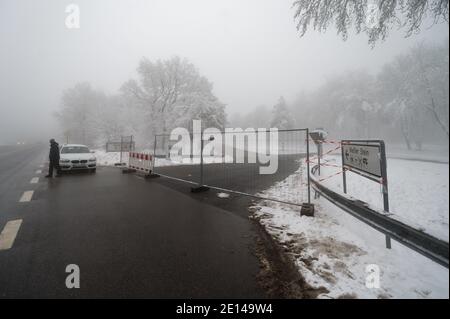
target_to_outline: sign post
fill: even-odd
[[[120,158],[119,162],[122,166],[122,160],[123,144],[123,136],[121,136],[120,147]]]
[[[347,170],[353,172],[373,181],[380,183],[382,185],[383,201],[383,207],[385,212],[389,212],[389,200],[388,187],[387,170],[385,144],[383,140],[342,140],[341,143],[342,159],[343,181],[343,189],[344,193],[347,193],[347,183],[346,172]],[[386,246],[389,250],[391,247],[391,238],[386,235]]]
[[[323,144],[328,134],[325,130],[321,129],[316,129],[312,131],[309,134],[313,140],[317,147],[318,167],[318,174],[320,177],[321,171],[321,159],[323,155]]]

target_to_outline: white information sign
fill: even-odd
[[[379,145],[371,145],[348,143],[350,144],[343,144],[342,149],[343,165],[378,177],[382,177],[380,153],[381,151]]]

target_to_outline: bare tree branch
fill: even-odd
[[[377,41],[383,40],[388,36],[391,29],[396,26],[406,29],[405,34],[407,37],[419,32],[425,17],[430,16],[435,24],[444,22],[448,22],[448,18],[449,4],[448,0],[296,0],[293,4],[295,11],[294,17],[300,36],[304,36],[310,26],[320,32],[326,31],[330,24],[334,24],[338,32],[344,40],[348,38],[349,30],[353,26],[357,34],[363,32],[367,34],[369,39],[369,44],[374,45]],[[367,23],[372,19],[376,19],[376,23],[372,25]],[[375,13],[369,10],[375,6],[377,9]]]

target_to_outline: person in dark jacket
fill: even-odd
[[[53,176],[53,169],[56,169],[56,177],[60,176],[59,175],[59,165],[60,155],[59,144],[53,139],[51,139],[50,142],[49,164],[48,175],[45,177],[52,178]]]

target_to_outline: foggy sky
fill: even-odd
[[[281,94],[289,101],[303,90],[313,89],[328,77],[345,70],[363,68],[373,72],[396,55],[405,51],[419,41],[441,42],[448,37],[448,25],[444,24],[425,29],[418,35],[404,40],[403,31],[393,32],[387,41],[370,48],[365,35],[352,36],[344,43],[332,27],[324,35],[311,30],[300,39],[293,20],[292,0],[90,0],[84,1],[38,0],[0,0],[0,143],[14,143],[18,140],[46,139],[59,130],[52,114],[58,109],[62,91],[80,81],[88,81],[96,88],[108,93],[115,93],[125,81],[136,76],[135,70],[140,59],[145,56],[152,60],[169,58],[175,55],[188,58],[214,85],[214,93],[227,107],[228,114],[244,111],[261,104],[273,105]],[[70,2],[80,5],[81,29],[67,29],[65,25],[65,8]]]

